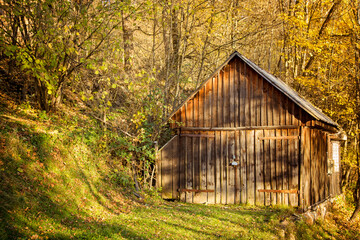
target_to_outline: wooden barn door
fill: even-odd
[[[216,203],[229,204],[236,204],[241,203],[245,204],[268,205],[282,204],[285,205],[298,206],[299,182],[299,156],[300,152],[299,141],[300,143],[299,129],[297,129],[250,130],[220,131],[216,133],[215,144],[216,142],[215,153],[216,157],[215,168],[215,185]]]
[[[299,180],[300,158],[300,129],[277,129],[275,130],[266,130],[262,131],[262,135],[256,138],[262,150],[262,154],[260,154],[259,158],[263,163],[264,173],[263,171],[263,176],[259,176],[264,182],[264,188],[257,187],[257,196],[259,196],[261,201],[264,199],[264,205],[271,205],[280,204],[284,205],[297,206],[299,205],[299,199],[300,187]]]

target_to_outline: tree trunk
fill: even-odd
[[[24,77],[24,81],[22,89],[21,97],[21,101],[24,102],[28,101],[27,100],[28,84],[29,86],[28,82],[29,84],[29,77]]]
[[[35,81],[36,95],[37,101],[41,110],[45,110],[47,113],[50,109],[50,106],[48,100],[48,90],[44,84],[40,79],[36,78],[35,77]]]
[[[134,45],[133,44],[133,30],[131,27],[131,23],[127,16],[124,16],[124,12],[122,10],[122,19],[123,37],[124,57],[124,69],[126,74],[129,75],[132,69],[132,62]]]

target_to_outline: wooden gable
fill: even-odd
[[[335,128],[339,126],[335,123],[310,103],[301,97],[283,82],[266,72],[250,61],[235,51],[229,58],[220,68],[171,115],[172,123],[171,128],[184,127],[217,128],[236,127],[277,126],[297,126],[304,125],[312,120],[322,124],[326,124]]]
[[[172,117],[173,121],[181,123],[183,127],[233,127],[256,126],[300,125],[302,121],[305,122],[312,117],[299,107],[290,99],[273,86],[244,62],[240,59],[235,57],[226,65],[213,77],[206,82],[193,97],[188,100]],[[181,125],[172,124],[173,128]]]

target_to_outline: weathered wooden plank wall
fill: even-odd
[[[301,205],[307,207],[322,201],[330,196],[335,196],[340,194],[340,178],[339,173],[333,173],[328,175],[328,158],[331,151],[329,138],[326,132],[321,130],[308,127],[302,127],[301,142],[301,148],[303,149],[301,153],[302,158],[301,169],[301,194],[302,196]]]
[[[303,124],[311,118],[306,112],[292,102],[283,94],[238,58],[234,58],[219,73],[209,81],[183,106],[179,110],[171,119],[175,121],[171,124],[171,128],[184,127],[205,127],[209,128],[218,127],[269,126],[299,125]]]
[[[174,139],[161,149],[160,160],[162,194],[163,198],[178,198],[191,203],[220,203],[224,204],[245,203],[261,205],[269,205],[274,198],[273,204],[290,204],[294,206],[299,204],[295,201],[285,201],[285,195],[289,200],[289,196],[296,195],[291,199],[298,199],[296,193],[271,192],[271,190],[297,190],[299,178],[298,174],[299,168],[297,146],[299,142],[299,129],[292,129],[292,131],[285,130],[281,136],[275,136],[276,130],[252,130],[230,131],[198,131],[192,134],[184,133]],[[270,165],[268,151],[272,146],[282,146],[282,148],[276,148],[272,149],[273,161]],[[176,152],[176,151],[182,151],[176,156]],[[281,163],[275,159],[282,159]],[[231,165],[235,161],[238,165]],[[266,192],[258,190],[270,190]]]

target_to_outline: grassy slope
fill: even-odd
[[[300,221],[295,224],[291,222],[285,227],[279,221],[292,214],[292,210],[284,208],[265,208],[244,206],[198,205],[164,202],[155,197],[148,196],[140,202],[133,198],[131,182],[123,172],[119,163],[109,155],[106,146],[102,145],[104,136],[96,131],[95,123],[77,112],[66,111],[62,114],[49,117],[26,106],[17,106],[6,95],[0,94],[0,239],[107,239],[159,239],[215,239],[221,237],[225,239],[269,239],[288,238],[289,231],[301,239],[327,238],[344,239],[359,239],[359,222],[349,225],[344,219],[349,213],[344,207],[336,205],[330,218],[309,226]]]

